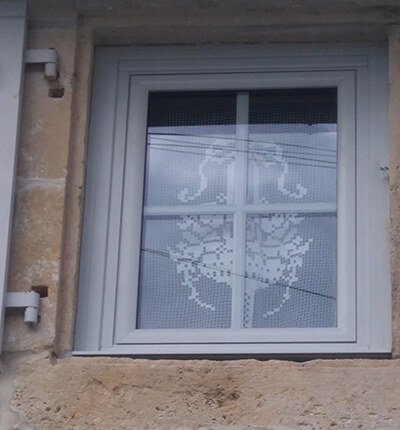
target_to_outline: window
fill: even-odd
[[[102,48],[96,51],[88,159],[75,346],[76,353],[132,354],[315,353],[390,352],[390,293],[387,225],[388,219],[388,183],[382,168],[387,165],[387,72],[385,48],[376,46],[292,47],[160,49]]]

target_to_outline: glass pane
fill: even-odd
[[[234,146],[236,111],[236,97],[234,93],[201,92],[193,93],[185,92],[181,93],[150,93],[149,98],[146,177],[145,205],[177,205],[222,204],[233,203],[233,189],[228,187],[228,176],[232,174],[234,157],[232,150]]]
[[[336,280],[337,254],[336,237],[337,225],[336,214],[272,214],[270,215],[251,215],[247,216],[246,235],[246,273],[244,319],[244,327],[262,327],[266,328],[277,327],[335,327],[337,323]]]
[[[141,259],[141,269],[137,328],[229,328],[231,324],[231,280],[233,248],[233,223],[232,216],[220,215],[192,215],[194,216],[146,217],[143,224]]]
[[[250,92],[249,115],[248,172],[248,202],[257,204],[264,203],[313,202],[336,202],[337,166],[337,89],[315,89],[291,89]]]
[[[329,89],[290,89],[241,92],[186,92],[152,93],[149,98],[145,185],[145,214],[143,221],[137,328],[228,328],[232,327],[265,328],[335,327],[337,323],[336,278],[337,217],[335,210],[337,187],[337,90]],[[299,214],[285,213],[287,202]],[[317,204],[330,202],[333,212],[323,213],[327,206]],[[221,206],[230,204],[231,215]],[[269,204],[274,204],[274,214],[270,213]],[[244,309],[236,308],[244,299]]]

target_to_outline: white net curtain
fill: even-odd
[[[337,257],[337,91],[333,88],[310,88],[236,92],[183,92],[151,93],[149,97],[146,165],[137,328],[264,328],[335,327],[337,323],[336,279]]]

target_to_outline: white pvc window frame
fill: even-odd
[[[0,166],[0,290],[0,352],[1,350],[4,320],[5,300],[7,289],[7,280],[10,242],[14,199],[14,187],[16,171],[16,165],[18,149],[20,109],[22,93],[26,23],[26,1],[0,1],[0,141],[1,145]]]
[[[79,293],[75,340],[75,353],[102,354],[137,354],[312,353],[340,353],[389,352],[391,347],[391,334],[388,235],[385,225],[388,219],[388,183],[378,167],[387,164],[388,149],[387,128],[387,75],[386,52],[385,47],[365,46],[302,46],[294,48],[289,46],[248,48],[188,48],[163,49],[103,48],[96,50],[96,58],[90,132]],[[201,90],[238,90],[278,88],[312,88],[317,87],[338,87],[338,326],[334,328],[276,329],[185,329],[164,330],[135,329],[141,229],[148,92],[154,91]]]

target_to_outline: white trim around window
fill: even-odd
[[[387,107],[388,93],[387,56],[385,46],[308,46],[181,48],[96,48],[89,142],[78,303],[75,336],[75,354],[124,354],[128,355],[161,354],[305,354],[378,353],[391,352],[391,330],[388,219],[388,180],[379,168],[388,164]],[[148,103],[150,93],[189,91],[237,91],[238,106],[241,102],[245,113],[248,90],[337,88],[337,200],[302,208],[298,204],[279,208],[280,214],[309,210],[324,211],[334,210],[337,214],[337,322],[335,327],[285,328],[241,328],[233,323],[232,328],[195,329],[183,328],[165,329],[137,328],[138,291],[143,209]],[[188,209],[189,213],[238,213],[237,203],[229,207],[200,205]],[[175,214],[179,207],[146,207],[145,215]],[[243,213],[277,211],[262,205],[252,207],[244,205],[240,209]],[[240,264],[243,256],[236,256],[235,264]]]

